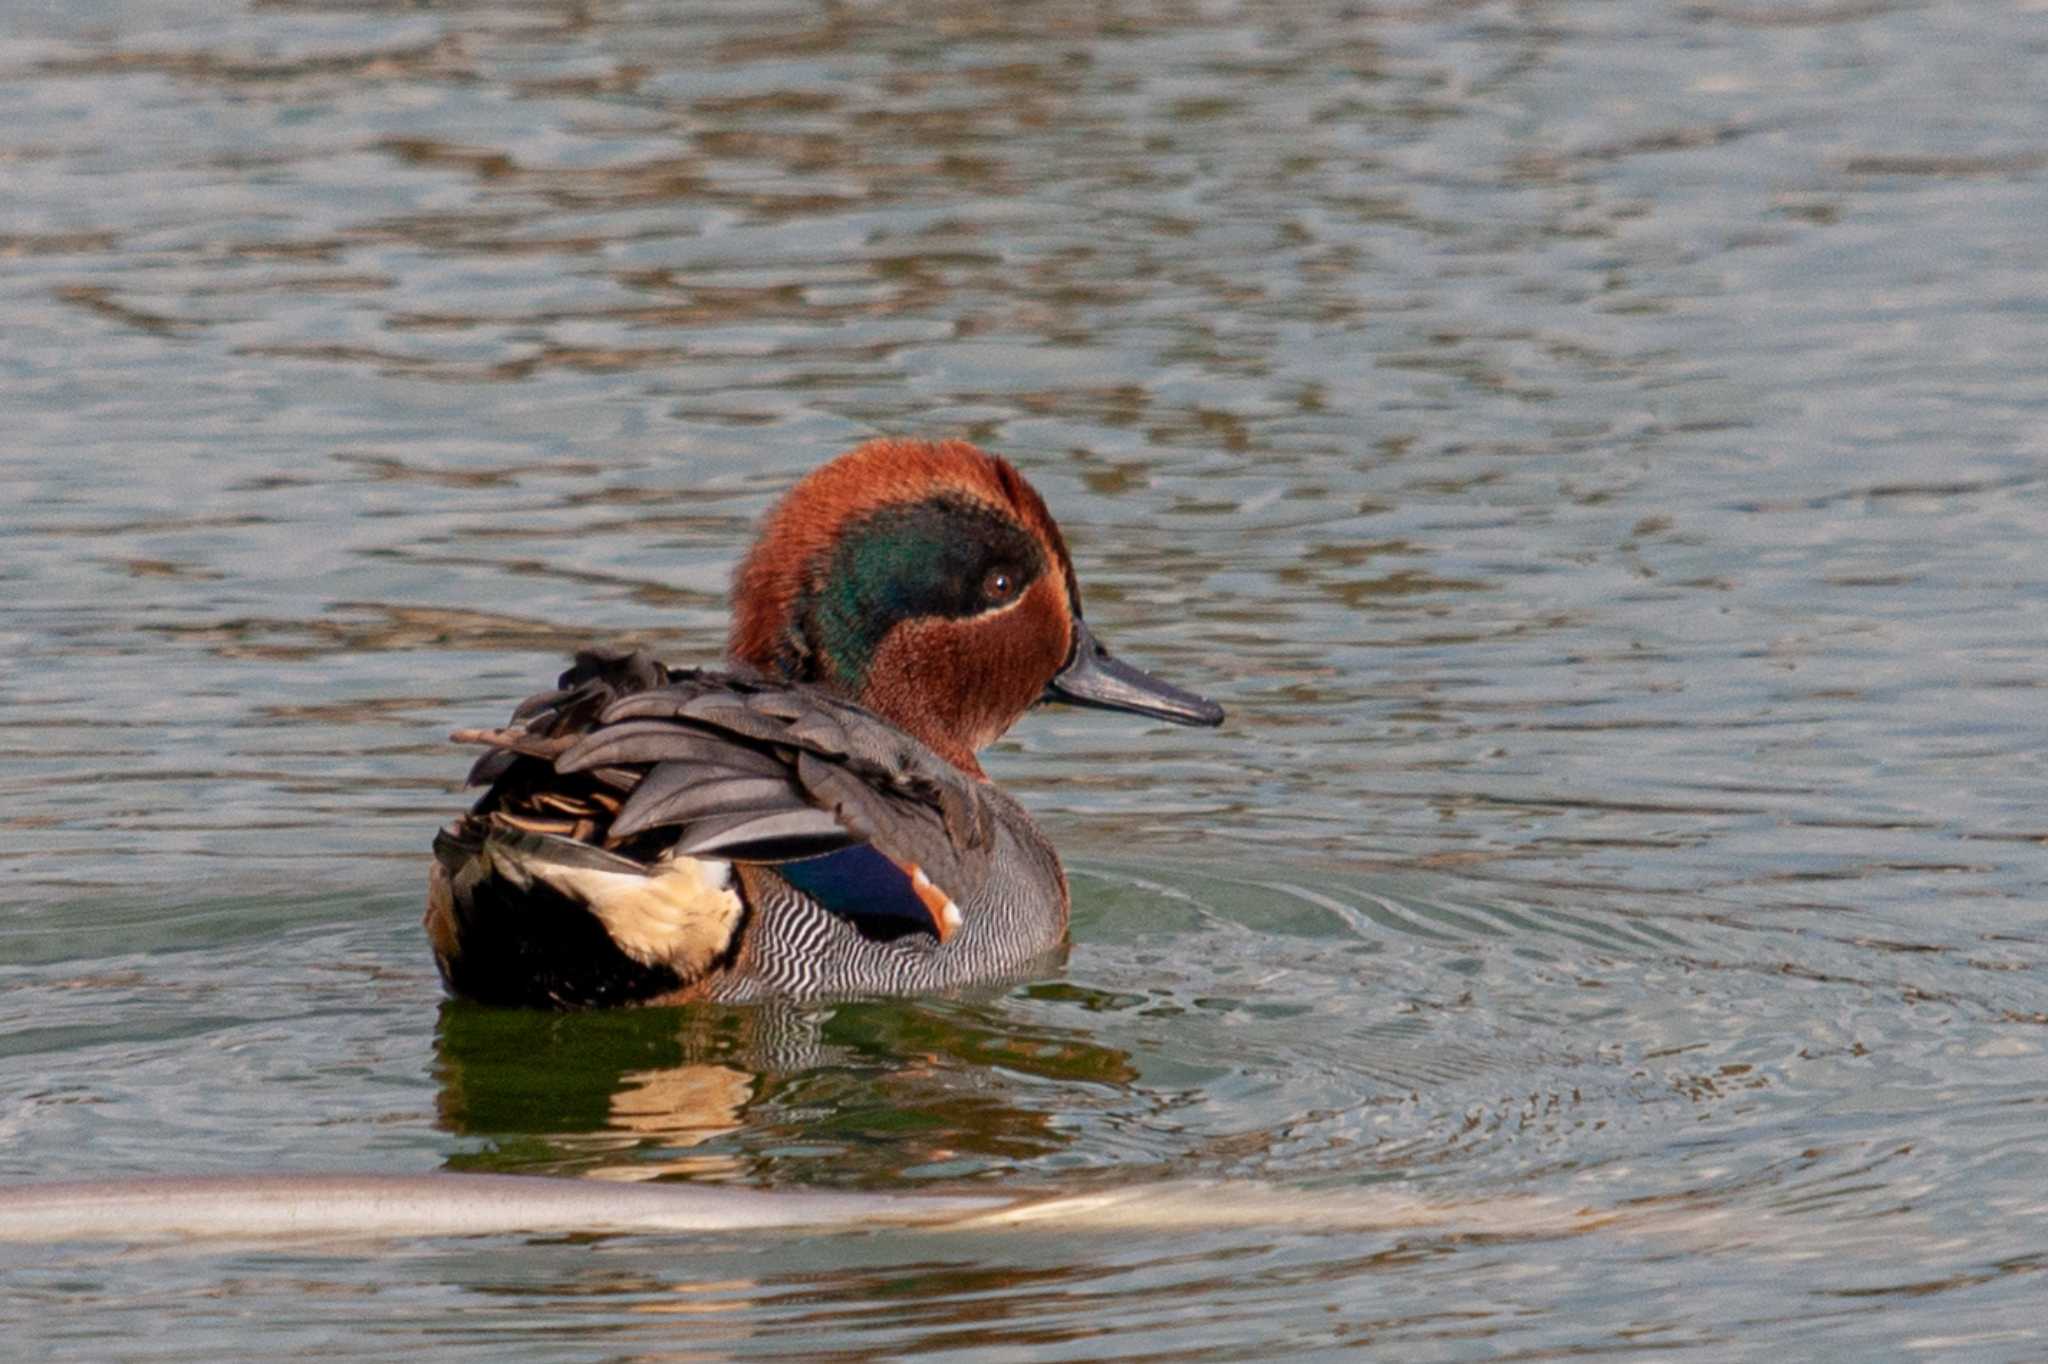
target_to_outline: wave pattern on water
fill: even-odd
[[[2040,50],[2021,13],[1874,3],[1506,8],[1237,4],[391,6],[379,0],[85,0],[1,18],[0,161],[7,178],[0,368],[0,1170],[9,1179],[254,1169],[461,1169],[860,1191],[1130,1192],[1193,1179],[1587,1210],[1568,1234],[1225,1228],[1029,1246],[994,1230],[950,1239],[423,1241],[357,1260],[230,1252],[138,1263],[12,1260],[0,1308],[53,1357],[224,1357],[304,1346],[562,1359],[674,1354],[859,1359],[899,1353],[1191,1359],[1376,1348],[1398,1355],[2038,1353],[2043,990],[2044,285]],[[997,747],[988,766],[1042,816],[1075,868],[1076,947],[1060,975],[973,999],[547,1018],[443,1004],[416,925],[427,838],[463,797],[448,729],[495,719],[586,640],[633,637],[682,662],[719,652],[726,575],[768,499],[828,453],[877,432],[967,435],[1017,459],[1070,532],[1094,625],[1121,651],[1228,704],[1220,734],[1046,710]]]

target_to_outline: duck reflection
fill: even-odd
[[[1094,1094],[1135,1083],[1138,1071],[1128,1054],[1061,1030],[1027,1029],[992,1007],[953,1001],[894,1001],[829,1005],[702,1005],[560,1014],[494,1008],[450,1000],[442,1006],[437,1032],[438,1124],[450,1133],[488,1139],[484,1148],[452,1156],[447,1168],[565,1174],[624,1181],[669,1178],[876,1185],[975,1176],[1055,1153],[1074,1141],[1074,1129],[1056,1120],[1077,1102],[1077,1085]]]

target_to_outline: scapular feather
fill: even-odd
[[[674,848],[677,856],[715,855],[731,861],[774,863],[811,856],[851,845],[857,840],[827,812],[809,806],[766,813],[750,812],[709,818],[694,824]]]
[[[743,813],[758,814],[809,808],[785,775],[771,777],[740,774],[726,776],[681,764],[665,763],[655,769],[622,808],[610,827],[614,838],[627,838],[651,828],[669,825],[687,826],[708,817]]]

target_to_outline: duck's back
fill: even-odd
[[[458,735],[491,746],[470,777],[490,789],[438,838],[426,924],[443,977],[456,994],[488,1002],[566,1007],[701,998],[817,997],[940,990],[1022,974],[1061,947],[1067,919],[1066,884],[1053,851],[1016,802],[865,710],[825,693],[711,672],[670,672],[645,654],[598,650],[582,654],[556,690],[528,698],[507,728]]]

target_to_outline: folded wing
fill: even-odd
[[[863,931],[886,937],[922,931],[942,941],[959,922],[958,905],[975,902],[987,874],[993,817],[977,784],[919,743],[857,706],[819,692],[709,672],[672,672],[639,651],[587,651],[552,691],[527,699],[503,729],[457,731],[456,739],[489,746],[470,778],[491,788],[438,845],[444,878],[470,895],[451,930],[435,938],[483,937],[492,927],[477,910],[483,891],[557,897],[590,911],[629,960],[689,983],[731,956],[744,925],[728,864],[764,866]],[[634,873],[656,885],[635,886]]]

